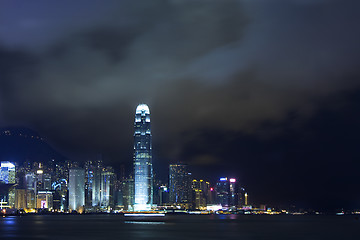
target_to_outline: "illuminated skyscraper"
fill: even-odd
[[[104,168],[102,173],[101,174],[101,187],[100,202],[100,206],[103,208],[114,207],[114,186],[116,177],[114,171],[111,167],[106,167],[108,168]]]
[[[152,155],[152,143],[150,125],[150,114],[149,107],[145,104],[139,104],[136,109],[135,119],[134,126],[134,165],[135,187],[135,201],[134,206],[135,210],[150,210],[153,202],[153,191],[152,187],[153,183]]]
[[[92,163],[92,206],[94,207],[96,206],[100,206],[101,196],[101,176],[103,168],[103,163],[101,159],[98,159],[98,160]]]
[[[230,183],[228,180],[228,178],[223,177],[219,179],[219,180],[216,184],[217,199],[217,203],[221,205],[224,209],[225,206],[225,208],[229,207],[230,203],[229,205]]]
[[[134,204],[134,191],[135,193],[134,186],[134,179],[132,178],[127,178],[129,179],[125,179],[122,183],[123,199],[123,205],[125,210],[130,210]]]
[[[81,211],[84,209],[82,209],[85,204],[85,173],[84,169],[80,168],[73,168],[69,170],[69,209],[72,210]]]
[[[192,207],[196,209],[206,209],[208,194],[208,193],[210,189],[210,183],[203,180],[199,180],[193,179],[192,182]]]
[[[2,182],[6,184],[15,184],[15,166],[13,163],[6,161],[2,161],[0,167],[0,182]]]
[[[239,196],[239,191],[240,187],[235,178],[230,178],[222,177],[224,178],[220,178],[218,182],[216,183],[217,203],[222,205],[223,208],[228,208],[232,207],[241,206]]]
[[[186,208],[189,208],[191,204],[191,173],[188,172],[188,168],[186,164],[183,164],[179,163],[177,164],[170,164],[169,169],[169,197],[170,203],[177,205],[180,205]]]

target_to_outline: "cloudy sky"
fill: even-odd
[[[23,126],[35,130],[69,159],[84,161],[102,152],[105,161],[116,167],[123,163],[131,167],[134,111],[138,103],[148,103],[151,112],[155,169],[165,180],[168,162],[182,161],[189,164],[195,176],[212,180],[222,176],[238,177],[257,203],[280,203],[329,208],[360,207],[360,186],[359,169],[360,65],[359,1],[311,0],[137,0],[116,0],[40,1],[0,0],[0,127]]]

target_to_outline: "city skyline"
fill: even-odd
[[[87,161],[81,166],[78,162],[50,159],[44,162],[37,162],[31,161],[19,162],[1,161],[0,170],[0,202],[2,214],[8,214],[12,211],[24,213],[48,213],[52,212],[61,213],[87,213],[135,211],[151,211],[158,210],[175,211],[179,210],[224,211],[235,213],[247,211],[261,212],[278,209],[274,207],[266,209],[266,205],[262,204],[260,208],[248,205],[247,194],[244,189],[235,178],[222,177],[212,185],[207,181],[195,179],[189,171],[188,165],[183,163],[169,164],[169,170],[168,181],[163,182],[159,179],[154,178],[152,163],[152,142],[150,112],[148,105],[140,103],[135,109],[134,130],[134,154],[133,171],[126,177],[124,171],[116,174],[111,166],[106,166],[102,160],[102,156],[98,155],[96,160]],[[7,136],[14,136],[13,132],[9,129],[2,132]],[[38,137],[34,139],[42,139]]]
[[[180,209],[183,211],[198,210],[206,212],[213,211],[227,211],[235,213],[253,210],[257,213],[266,211],[266,205],[261,203],[260,208],[248,204],[247,195],[243,186],[234,178],[223,177],[211,185],[209,181],[201,179],[197,180],[189,170],[188,165],[183,163],[168,164],[168,178],[164,181],[154,177],[152,161],[152,140],[150,110],[148,105],[143,103],[136,106],[134,122],[134,140],[133,170],[127,176],[124,169],[119,172],[115,172],[112,166],[108,166],[103,162],[101,153],[95,160],[89,160],[82,164],[76,161],[48,159],[44,162],[26,161],[19,162],[1,161],[0,170],[0,199],[1,211],[6,213],[14,210],[29,213],[48,213],[52,212],[61,213],[87,213],[135,211],[145,212],[157,210],[176,211]],[[13,136],[28,137],[25,133],[16,133],[8,129],[1,133],[9,137]],[[43,141],[41,137],[31,135],[29,138]],[[278,209],[278,207],[269,208],[268,209]]]

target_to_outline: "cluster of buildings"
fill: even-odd
[[[136,211],[146,211],[156,209],[235,210],[248,207],[247,193],[235,178],[220,178],[213,186],[208,181],[193,178],[186,164],[178,163],[169,165],[169,182],[162,182],[155,178],[152,165],[152,139],[150,124],[150,111],[148,105],[140,104],[136,109],[134,125],[134,168],[129,177],[125,177],[123,167],[118,175],[113,168],[105,165],[100,157],[96,160],[87,161],[82,167],[76,162],[65,161],[60,163],[52,160],[46,163],[26,162],[20,166],[15,163],[7,161],[1,161],[0,176],[0,208],[20,209],[29,212],[49,211],[60,212],[110,212],[115,210]]]

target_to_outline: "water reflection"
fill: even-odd
[[[238,218],[236,217],[239,215],[233,214],[227,214],[225,215],[215,215],[213,216],[218,216],[218,218],[223,220],[224,219],[230,219],[234,220]]]
[[[16,217],[14,216],[10,216],[2,218],[3,220],[2,219],[3,224],[9,226],[16,225]]]
[[[5,217],[1,218],[1,237],[15,237],[18,229],[17,222],[16,223],[17,218],[13,216],[7,216],[9,217]]]
[[[96,240],[105,238],[112,239],[130,239],[134,240],[141,239],[164,239],[181,240],[220,239],[224,240],[231,239],[253,239],[300,240],[309,239],[309,236],[317,236],[316,239],[360,239],[359,222],[354,220],[353,216],[339,218],[330,216],[269,216],[255,215],[251,216],[237,215],[211,215],[207,216],[189,215],[169,215],[161,219],[127,219],[122,216],[115,215],[45,216],[28,215],[23,217],[10,217],[0,218],[0,240],[10,239],[29,240],[48,239],[77,240],[81,239]]]
[[[136,221],[125,221],[125,223],[130,224],[145,224],[154,225],[165,224],[165,222],[152,222]]]

